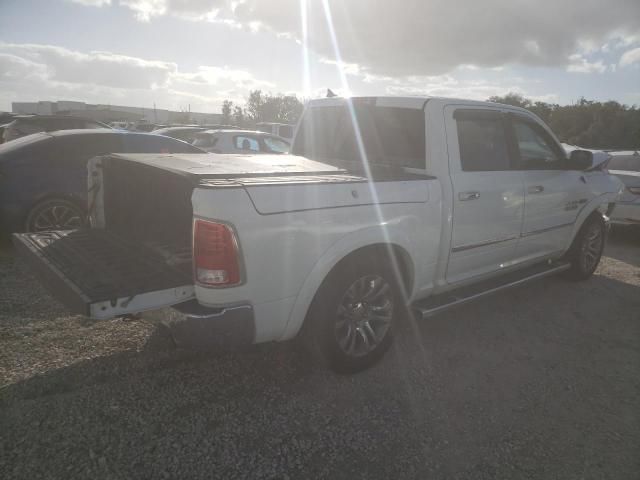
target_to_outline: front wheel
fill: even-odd
[[[353,373],[366,369],[380,360],[392,343],[392,328],[402,310],[398,284],[390,268],[369,259],[354,259],[330,274],[316,295],[308,314],[302,335],[307,351],[311,353],[315,360],[340,373]]]
[[[573,280],[584,280],[590,277],[595,271],[600,261],[605,246],[606,226],[602,218],[598,216],[593,216],[586,220],[584,224],[579,231],[566,257],[571,266],[567,273],[567,277]]]

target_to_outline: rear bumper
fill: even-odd
[[[237,305],[220,308],[210,308],[202,306],[195,299],[173,307],[166,317],[164,323],[168,328],[177,347],[202,350],[226,350],[254,344],[255,336],[255,324],[253,307],[248,304]]]

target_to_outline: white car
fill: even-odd
[[[290,148],[290,143],[283,139],[273,135],[258,131],[244,130],[210,130],[194,134],[194,140],[192,144],[202,149],[213,153],[228,154],[236,153],[239,154],[285,154],[289,152]]]
[[[624,192],[621,198],[617,202],[616,206],[611,216],[611,221],[613,224],[626,225],[640,225],[640,153],[637,151],[622,151],[618,152],[611,152],[611,159],[607,166],[610,174],[614,175],[624,183]]]
[[[272,122],[260,122],[256,124],[257,130],[277,136],[288,140],[292,140],[295,130],[295,125]]]
[[[72,310],[99,319],[175,305],[175,309],[161,315],[170,325],[177,345],[253,343],[299,339],[315,359],[337,371],[356,372],[379,361],[391,344],[394,326],[404,314],[419,319],[482,296],[561,271],[574,280],[584,280],[594,273],[604,249],[607,215],[613,210],[621,182],[605,171],[592,169],[593,153],[576,149],[569,157],[548,127],[536,116],[522,108],[481,102],[426,97],[370,97],[349,99],[329,98],[309,102],[296,132],[291,155],[154,155],[108,154],[89,161],[90,229],[13,235],[17,247],[55,295]]]

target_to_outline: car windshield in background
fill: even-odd
[[[612,157],[608,164],[607,168],[610,170],[627,171],[640,172],[640,155],[633,154],[631,155],[612,155]]]
[[[424,111],[417,109],[375,106],[364,104],[354,104],[355,116],[368,162],[372,164],[381,164],[417,168],[424,168],[425,148],[425,132]],[[362,161],[353,120],[347,107],[341,106],[311,108],[303,117],[292,153],[337,166]]]
[[[289,152],[290,147],[289,143],[275,137],[264,137],[264,143],[267,149],[273,153],[284,154]]]

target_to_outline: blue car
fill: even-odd
[[[0,232],[5,233],[77,228],[85,222],[87,199],[87,161],[94,156],[107,153],[206,153],[202,150],[176,139],[152,134],[101,129],[89,130],[85,129],[37,133],[0,145]]]

